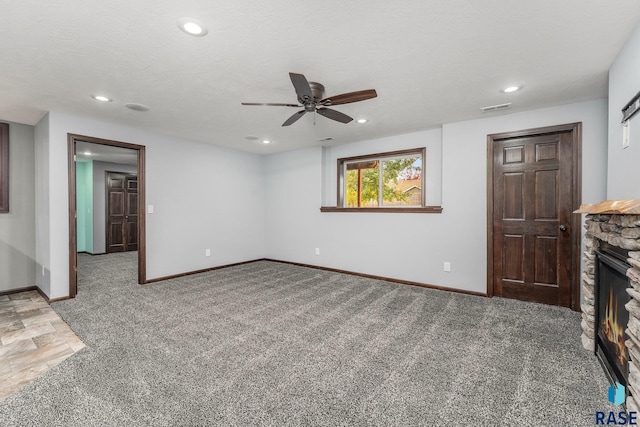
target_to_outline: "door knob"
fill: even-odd
[[[564,225],[560,225],[559,227],[560,231],[564,232],[567,231],[567,227]]]

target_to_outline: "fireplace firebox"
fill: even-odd
[[[625,342],[628,338],[625,331],[629,320],[629,313],[624,306],[630,301],[630,297],[626,290],[630,285],[626,273],[630,266],[626,261],[629,252],[603,243],[600,250],[596,251],[596,276],[595,333],[595,353],[602,364],[611,382],[618,382],[626,387],[628,383],[629,364],[629,356]]]

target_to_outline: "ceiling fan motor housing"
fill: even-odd
[[[309,86],[310,86],[313,97],[313,102],[316,103],[321,100],[322,100],[324,96],[325,88],[322,84],[315,82],[309,82]],[[305,103],[301,101],[301,103],[303,103],[304,104]]]
[[[345,114],[327,107],[329,106],[345,104],[361,101],[377,97],[376,91],[371,89],[340,94],[329,98],[324,98],[325,87],[321,84],[316,82],[309,82],[303,74],[293,73],[289,73],[290,78],[296,92],[298,101],[301,105],[281,103],[241,103],[244,105],[265,105],[272,106],[303,107],[303,109],[295,113],[284,122],[281,126],[289,126],[295,122],[307,113],[317,113],[329,119],[345,124],[351,122],[353,118]]]

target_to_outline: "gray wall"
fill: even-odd
[[[106,194],[105,171],[129,173],[137,173],[137,166],[133,165],[128,165],[113,163],[94,161],[93,164],[93,212],[94,216],[93,229],[93,254],[100,254],[106,252],[106,213],[105,200]]]
[[[36,224],[35,228],[36,234],[36,284],[46,295],[50,295],[50,283],[51,279],[50,274],[50,219],[49,215],[50,207],[49,156],[49,114],[46,114],[35,127],[35,175],[36,189],[35,193],[36,197]],[[61,246],[59,250],[64,250],[64,248],[68,246]]]
[[[640,90],[640,24],[627,41],[615,60],[609,72],[609,91],[608,172],[607,199],[640,199],[640,113],[636,114],[630,121],[630,147],[622,149],[622,115],[621,110]]]
[[[583,202],[596,202],[604,199],[606,190],[607,110],[606,99],[444,125],[441,129],[335,147],[324,152],[318,147],[267,156],[265,175],[267,200],[266,215],[266,257],[335,268],[485,293],[486,289],[486,205],[486,138],[488,134],[583,121]],[[417,147],[419,142],[427,146],[427,157],[442,148],[441,164],[434,168],[443,176],[440,182],[443,212],[439,214],[351,213],[319,213],[321,203],[336,205],[336,159],[345,156]],[[451,272],[443,272],[444,261],[451,262]],[[320,248],[320,256],[315,255],[314,248]]]
[[[35,214],[35,144],[34,127],[26,125],[2,121],[9,124],[10,190],[9,213],[0,214],[0,291],[21,288],[36,285]]]
[[[48,260],[50,271],[50,287],[45,291],[50,298],[67,297],[69,280],[68,228],[68,199],[67,134],[72,133],[138,144],[146,146],[146,203],[155,206],[155,213],[146,215],[147,278],[150,279],[264,257],[264,209],[265,203],[263,161],[261,156],[154,133],[130,127],[55,111],[48,113],[48,119],[38,124],[39,133],[48,137],[44,140],[42,175],[48,178],[48,191],[39,192],[38,203],[49,208],[42,210],[42,222],[51,226],[39,228],[37,239],[44,244],[41,259]],[[205,257],[206,248],[211,249],[211,257]]]

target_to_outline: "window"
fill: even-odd
[[[426,156],[426,148],[418,148],[370,155],[338,159],[338,200],[336,208],[322,207],[322,212],[343,211],[378,211],[401,212],[440,212],[442,208],[425,206],[425,182],[424,167]]]
[[[9,212],[9,125],[5,123],[0,123],[0,213],[4,213]]]

